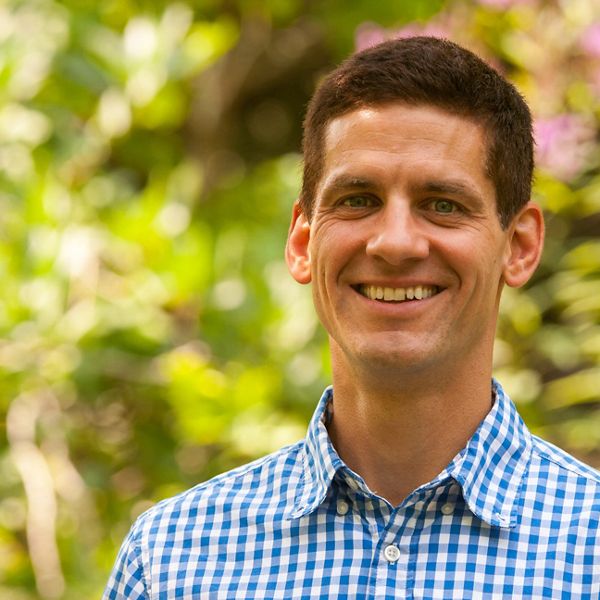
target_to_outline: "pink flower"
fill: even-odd
[[[600,22],[591,25],[583,34],[581,41],[581,46],[584,51],[591,56],[600,58]]]
[[[360,51],[378,44],[389,39],[397,39],[418,36],[428,36],[442,38],[446,38],[451,37],[448,29],[438,23],[432,22],[423,24],[417,23],[411,23],[397,30],[389,30],[371,22],[364,22],[357,28],[355,36],[355,47],[357,51]]]
[[[392,33],[392,38],[397,39],[418,36],[427,36],[441,38],[446,38],[450,37],[450,33],[446,27],[434,22],[430,22],[425,24],[412,23]]]
[[[358,26],[355,35],[355,50],[360,51],[372,47],[388,39],[387,30],[375,23],[369,22],[365,22]]]
[[[493,8],[500,9],[508,9],[514,6],[521,5],[531,4],[533,0],[478,0],[479,4]]]
[[[534,134],[536,142],[536,158],[538,166],[548,171],[557,178],[567,181],[572,179],[582,171],[587,164],[594,146],[595,130],[593,126],[579,114],[561,114],[552,117],[536,119],[534,126]]]

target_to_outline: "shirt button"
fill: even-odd
[[[497,513],[498,520],[501,525],[508,525],[510,522],[510,517],[506,517],[501,514],[502,513]]]
[[[349,506],[348,503],[343,500],[338,500],[336,505],[337,513],[338,515],[343,516],[347,514],[349,510]]]
[[[397,561],[400,557],[400,551],[398,547],[394,545],[390,544],[390,545],[386,546],[383,552],[384,556],[388,562],[393,563]]]
[[[450,503],[445,503],[441,508],[441,512],[445,515],[449,515],[453,513],[454,511],[454,506]]]

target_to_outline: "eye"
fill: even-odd
[[[455,203],[448,200],[438,199],[432,203],[434,209],[437,213],[444,214],[451,214],[455,212],[458,208]]]
[[[351,196],[344,199],[341,203],[343,206],[351,208],[363,208],[370,207],[374,205],[374,199],[368,196],[360,195],[355,196]]]

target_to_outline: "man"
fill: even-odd
[[[528,432],[499,383],[492,380],[492,348],[502,286],[523,286],[537,267],[542,246],[543,222],[540,209],[529,201],[533,160],[530,111],[515,89],[475,55],[445,40],[414,38],[385,43],[351,57],[324,81],[311,101],[305,122],[303,190],[293,214],[286,252],[290,273],[299,283],[311,283],[316,310],[330,338],[334,387],[325,391],[303,441],[159,504],[139,518],[122,547],[104,598],[170,598],[440,598],[600,598],[600,474]]]

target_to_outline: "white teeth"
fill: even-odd
[[[401,302],[405,300],[420,300],[432,297],[438,292],[436,286],[424,286],[420,285],[412,287],[402,288],[397,288],[374,286],[370,285],[366,286],[364,285],[359,288],[361,293],[368,298],[373,300],[377,300]]]

